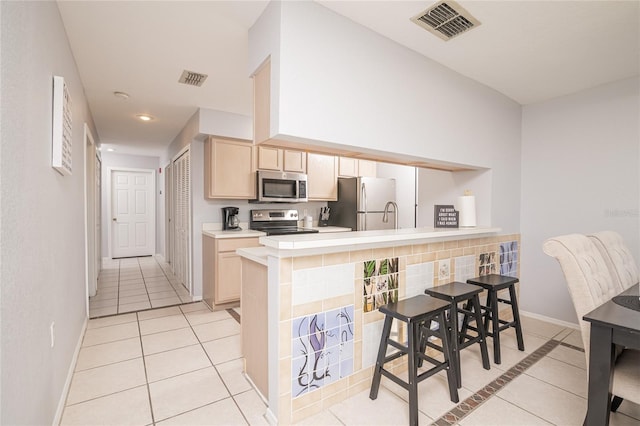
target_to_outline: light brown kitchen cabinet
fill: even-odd
[[[258,146],[258,169],[263,170],[283,171],[283,150],[275,147],[265,146]]]
[[[305,152],[260,145],[262,146],[258,146],[258,169],[265,170],[306,173],[306,154]]]
[[[256,163],[255,148],[250,141],[209,137],[205,143],[205,198],[216,199],[254,199],[256,192]]]
[[[204,235],[203,240],[203,300],[213,309],[215,305],[220,305],[240,301],[242,271],[241,257],[234,252],[240,248],[259,247],[258,238],[215,238]]]
[[[306,173],[307,167],[307,154],[306,152],[284,149],[283,158],[284,158],[283,165],[283,171],[293,172]]]
[[[337,201],[338,157],[334,156],[314,153],[307,153],[307,172],[308,178],[307,189],[309,201]]]
[[[357,177],[361,176],[366,177],[376,177],[376,162],[368,160],[346,157],[339,157],[339,177]]]

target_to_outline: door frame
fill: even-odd
[[[165,247],[165,260],[173,269],[173,231],[172,227],[173,223],[173,177],[173,162],[171,159],[168,164],[164,168],[165,173],[164,175],[165,183],[164,181],[165,201]]]
[[[95,260],[97,255],[96,224],[96,200],[99,194],[96,194],[96,145],[90,129],[86,122],[84,124],[84,168],[83,172],[84,176],[84,220],[85,264],[85,276],[86,310],[87,316],[89,316],[89,297],[94,296],[97,290],[97,278],[99,271],[96,270],[97,266]]]
[[[134,168],[115,166],[109,166],[107,169],[107,174],[108,178],[106,183],[107,197],[107,210],[108,217],[102,219],[107,222],[108,250],[108,258],[113,259],[112,255],[113,251],[112,218],[112,176],[114,171],[135,172],[150,173],[152,178],[151,181],[151,191],[153,195],[153,210],[150,215],[151,217],[152,231],[151,236],[153,240],[153,255],[156,255],[156,236],[157,232],[156,225],[157,204],[156,187],[156,169],[148,169]]]

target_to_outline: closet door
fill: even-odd
[[[172,173],[174,193],[173,201],[174,209],[173,218],[174,224],[173,226],[174,230],[172,242],[173,244],[173,265],[174,274],[191,294],[190,249],[191,220],[190,173],[190,154],[188,150],[179,155],[174,161],[172,168]]]

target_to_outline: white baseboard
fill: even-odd
[[[561,320],[530,312],[519,310],[520,314],[523,316],[529,317],[534,319],[538,319],[543,321],[548,322],[565,327],[577,330],[580,330],[580,326],[577,324]]]
[[[88,323],[88,317],[85,317],[84,321],[74,353],[71,362],[60,398],[55,415],[52,425],[55,426],[59,425],[61,421],[67,397],[75,369],[85,333]]]

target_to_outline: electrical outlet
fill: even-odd
[[[51,348],[54,348],[55,342],[55,322],[52,322],[50,325],[50,344]]]

